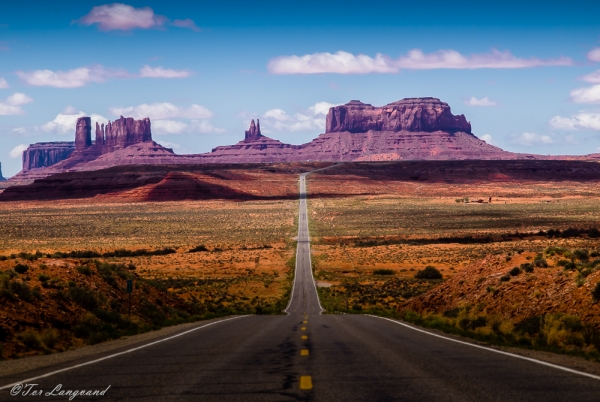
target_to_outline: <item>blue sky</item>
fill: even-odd
[[[305,143],[323,132],[326,108],[354,99],[380,106],[406,97],[433,96],[448,102],[455,114],[464,114],[472,124],[474,134],[507,150],[545,154],[581,154],[600,152],[600,8],[600,2],[495,2],[367,2],[363,1],[301,2],[187,2],[174,1],[133,1],[119,4],[87,1],[25,1],[0,4],[0,159],[5,177],[20,171],[20,151],[31,142],[73,140],[74,120],[84,113],[99,121],[118,118],[118,114],[152,118],[154,140],[175,148],[177,153],[196,153],[241,140],[250,118],[260,118],[264,134],[288,143]]]

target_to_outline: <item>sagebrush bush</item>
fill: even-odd
[[[29,266],[22,264],[19,263],[15,265],[14,270],[16,272],[20,274],[24,274],[25,273],[29,270]]]
[[[422,279],[442,279],[442,275],[440,271],[438,270],[433,266],[429,265],[424,268],[426,269],[420,270],[415,274],[415,278]]]
[[[374,276],[375,275],[394,275],[395,272],[393,270],[389,269],[377,269],[373,271]]]
[[[26,346],[31,349],[37,349],[41,347],[41,341],[40,337],[38,333],[31,329],[27,329],[27,330],[21,333],[17,336],[20,341]]]
[[[54,348],[58,339],[59,335],[57,330],[52,328],[49,328],[42,333],[41,337],[41,341],[47,348],[52,349]]]
[[[91,269],[87,266],[78,266],[76,269],[78,273],[88,276],[92,275],[92,273]]]

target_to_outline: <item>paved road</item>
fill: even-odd
[[[380,318],[358,315],[322,315],[311,272],[304,180],[303,175],[300,182],[301,194],[296,275],[292,298],[286,315],[238,317],[210,325],[200,323],[197,330],[117,356],[30,381],[38,385],[32,389],[49,391],[60,383],[64,390],[108,389],[103,398],[78,397],[74,400],[127,401],[288,401],[303,400],[338,401],[600,401],[600,380],[444,339]],[[86,359],[0,379],[0,386],[88,362],[94,359]],[[43,400],[67,400],[67,397],[11,397],[8,389],[0,389],[0,401]]]

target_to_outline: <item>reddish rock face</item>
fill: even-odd
[[[23,171],[27,171],[32,169],[46,167],[54,165],[68,158],[72,154],[75,149],[75,142],[46,142],[44,143],[38,143],[30,145],[23,153],[22,159],[23,161]]]
[[[257,118],[257,123],[255,126],[254,119],[252,119],[250,125],[249,131],[245,131],[245,137],[244,142],[250,142],[258,140],[262,137],[263,137],[260,131],[260,124],[258,119]]]
[[[121,115],[120,119],[110,122],[105,126],[96,125],[96,146],[102,149],[102,153],[111,152],[117,149],[124,148],[141,142],[152,141],[150,118],[145,118],[142,120],[134,120],[132,117],[126,118]]]
[[[91,136],[91,121],[90,117],[82,117],[78,119],[76,125],[75,142],[75,146],[77,150],[82,150],[92,145]]]
[[[445,131],[450,133],[459,132],[471,133],[471,126],[463,115],[456,116],[452,114],[449,105],[435,98],[407,98],[381,107],[377,107],[354,100],[344,105],[334,107],[329,110],[326,121],[326,133],[337,132],[364,133],[370,130],[375,131],[385,131],[396,132],[400,131],[419,132]]]

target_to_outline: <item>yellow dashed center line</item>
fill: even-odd
[[[307,324],[307,320],[306,320],[302,322],[305,324]]]
[[[308,336],[304,335],[302,337],[303,340],[307,340],[308,338]]]
[[[302,327],[301,330],[304,331],[306,330],[306,327]]]
[[[308,390],[313,388],[311,376],[301,376],[300,379],[300,389]]]
[[[302,350],[301,351],[301,356],[308,356],[309,354],[309,350],[305,349],[304,349]]]

